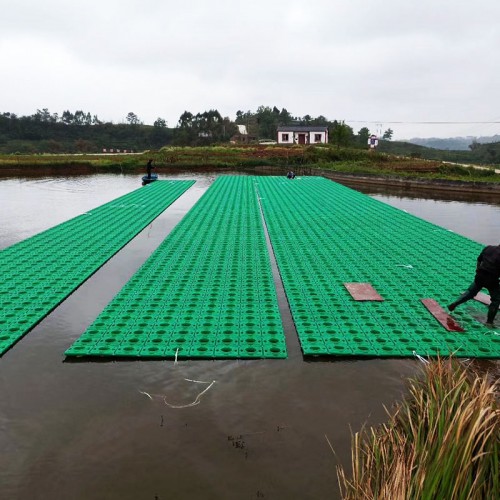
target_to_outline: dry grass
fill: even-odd
[[[500,449],[500,411],[498,401],[499,389],[498,382],[491,382],[487,375],[479,375],[466,368],[455,359],[443,360],[439,359],[426,364],[423,378],[410,381],[409,395],[389,416],[389,422],[377,428],[365,429],[353,436],[352,451],[352,477],[348,477],[344,469],[339,466],[337,473],[343,499],[468,499],[491,499],[500,498],[500,478],[499,471]]]

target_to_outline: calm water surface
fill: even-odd
[[[73,343],[205,191],[217,173],[181,173],[161,178],[196,179],[194,186],[0,359],[0,498],[17,499],[318,499],[339,497],[335,471],[337,460],[350,464],[350,428],[357,431],[363,423],[375,424],[385,420],[383,405],[389,406],[402,397],[405,379],[418,371],[417,360],[356,360],[304,361],[279,281],[277,283],[289,351],[288,360],[174,361],[65,362],[63,352]],[[1,249],[140,187],[138,175],[96,175],[92,176],[0,179],[0,247]],[[359,189],[380,200],[483,243],[500,242],[500,200],[485,200],[478,196],[454,202],[449,196],[381,191],[370,187]],[[212,381],[216,382],[203,394],[198,405],[181,408],[171,407],[189,405]],[[333,456],[328,440],[339,458]]]

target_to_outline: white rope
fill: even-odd
[[[153,400],[152,396],[149,393],[142,391],[139,390],[139,393],[146,395],[149,399]]]
[[[171,408],[178,409],[190,407],[200,404],[200,400],[204,393],[206,393],[213,385],[213,384],[217,381],[213,380],[208,387],[201,392],[197,396],[193,402],[185,405],[175,405],[171,404],[166,401],[166,397],[163,398],[165,404]],[[200,383],[209,383],[207,382],[197,382]]]
[[[416,351],[413,351],[413,355],[422,362],[426,364],[429,364],[429,361],[424,358],[418,354],[417,355]]]
[[[154,398],[161,398],[165,404],[171,408],[178,409],[190,407],[198,405],[200,402],[202,396],[217,382],[214,380],[210,382],[189,379],[185,378],[184,380],[189,382],[201,384],[210,384],[206,388],[197,395],[193,402],[183,405],[177,405],[167,402],[165,395],[160,395],[154,394],[152,395],[144,391],[139,390],[138,392],[146,396],[151,400],[154,400]]]

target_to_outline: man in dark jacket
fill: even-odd
[[[486,288],[489,292],[491,301],[488,309],[487,320],[487,325],[492,325],[500,305],[500,245],[496,246],[486,246],[479,255],[477,259],[476,273],[474,281],[469,287],[466,292],[462,295],[454,302],[447,306],[451,312],[459,305],[475,297],[482,288]]]
[[[150,179],[151,179],[151,170],[155,168],[152,163],[154,161],[151,159],[149,159],[147,165],[146,169],[147,171],[147,178]]]

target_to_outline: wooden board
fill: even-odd
[[[384,300],[373,287],[370,283],[344,283],[344,285],[351,295],[355,301],[360,301],[385,301]]]
[[[466,331],[455,321],[455,319],[448,314],[434,299],[421,299],[421,301],[428,310],[447,331],[462,332]]]
[[[475,300],[480,302],[489,306],[491,302],[491,300],[490,296],[484,293],[480,292],[474,297]]]

